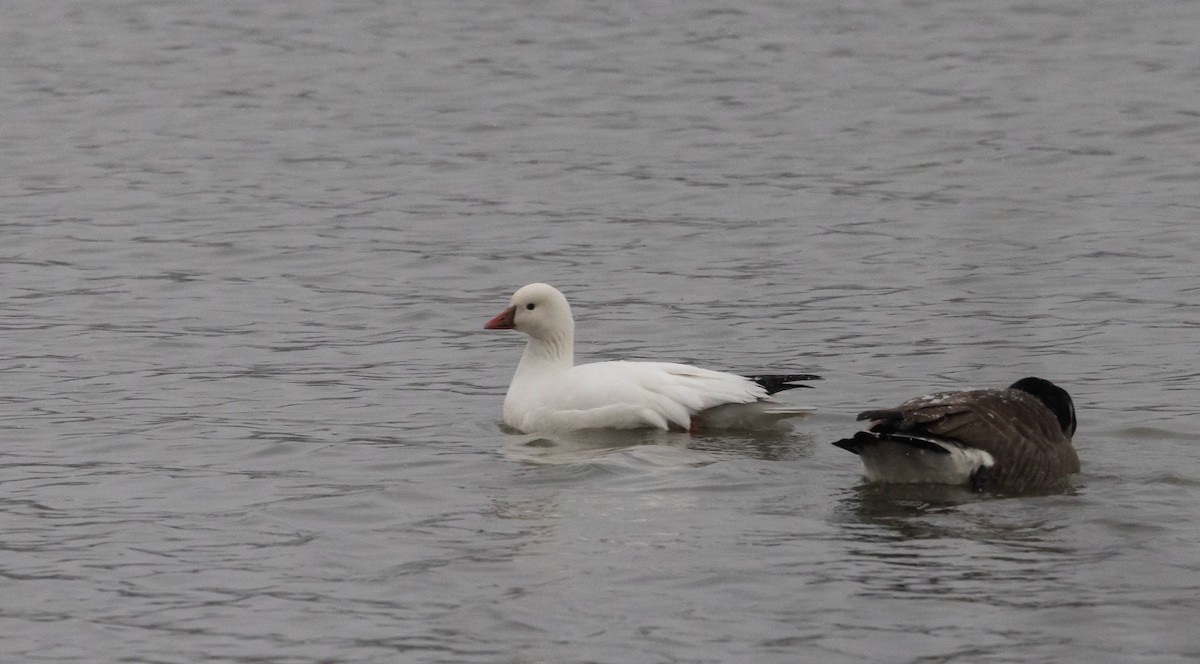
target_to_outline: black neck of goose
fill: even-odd
[[[1077,426],[1074,406],[1070,395],[1063,389],[1049,381],[1034,377],[1026,377],[1012,384],[1009,389],[1019,390],[1031,394],[1040,400],[1056,418],[1062,430],[1068,437],[1073,436]]]

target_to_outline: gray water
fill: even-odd
[[[1190,0],[690,2],[394,2],[355,0],[49,2],[18,0],[0,8],[0,376],[0,660],[7,662],[599,662],[1190,662],[1200,658],[1200,474],[1196,352],[1200,321],[1200,6]],[[481,330],[521,284],[550,281],[569,295],[576,311],[579,359],[653,358],[739,371],[790,370],[822,373],[824,382],[786,397],[820,410],[786,434],[643,435],[543,438],[503,432],[499,406],[523,343],[517,334]],[[1083,472],[1060,494],[1009,498],[864,486],[856,458],[828,444],[855,430],[854,413],[934,390],[1003,385],[1028,374],[1051,378],[1075,395]]]

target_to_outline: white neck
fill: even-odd
[[[573,324],[554,335],[540,338],[530,337],[517,368],[517,374],[540,372],[567,369],[573,367]]]

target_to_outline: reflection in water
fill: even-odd
[[[987,537],[988,529],[979,532],[976,520],[963,519],[963,512],[973,506],[995,501],[1017,501],[1059,495],[1075,495],[1075,489],[1068,487],[1023,494],[1019,496],[998,494],[993,492],[976,493],[963,486],[955,486],[928,484],[897,484],[863,483],[847,493],[836,510],[841,520],[882,527],[902,539],[932,539],[950,537]],[[998,528],[993,532],[1010,534],[1022,529],[1009,527]],[[939,525],[936,521],[940,516],[948,516],[949,527]],[[1037,528],[1037,521],[1027,527]]]
[[[981,496],[964,487],[935,485],[882,484],[867,483],[849,490],[836,509],[837,520],[875,527],[866,530],[858,529],[852,531],[865,538],[886,541],[939,538],[954,535],[929,523],[926,517],[952,510],[956,507],[980,500]]]
[[[842,523],[841,536],[847,544],[845,566],[839,573],[855,582],[860,596],[893,599],[927,598],[932,600],[1019,606],[1040,606],[1060,601],[1059,594],[1071,592],[1070,578],[1088,558],[1065,535],[1074,508],[1074,497],[1065,491],[1061,512],[1051,509],[1058,504],[1053,496],[997,500],[994,496],[976,494],[962,488],[924,485],[864,485],[847,492],[835,513],[835,520]]]
[[[853,502],[857,513],[869,520],[876,517],[883,517],[920,514],[929,510],[956,506],[982,499],[986,494],[977,493],[964,486],[929,484],[889,484],[864,482],[855,488]]]
[[[699,465],[715,462],[716,458],[751,458],[765,460],[779,460],[811,455],[812,438],[809,433],[790,431],[732,431],[717,433],[688,434],[649,429],[631,430],[587,430],[548,434],[521,434],[506,442],[503,448],[505,455],[514,460],[545,464],[568,464],[592,461],[620,452],[626,452],[642,459],[648,464]],[[655,453],[635,448],[661,448]]]
[[[812,434],[802,431],[755,431],[751,432],[732,432],[722,435],[709,435],[701,434],[693,435],[688,445],[690,449],[706,451],[718,455],[751,458],[767,461],[776,461],[810,456],[812,452],[813,440]]]

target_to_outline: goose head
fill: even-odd
[[[545,341],[555,341],[573,337],[574,325],[570,307],[564,295],[553,287],[543,283],[534,283],[522,287],[512,295],[509,306],[503,311],[485,324],[485,329],[513,329],[528,335],[534,339]]]
[[[1008,389],[1023,391],[1036,397],[1053,413],[1060,425],[1064,434],[1069,438],[1073,436],[1076,429],[1076,417],[1073,402],[1068,392],[1047,380],[1035,377],[1027,377],[1013,383]]]

